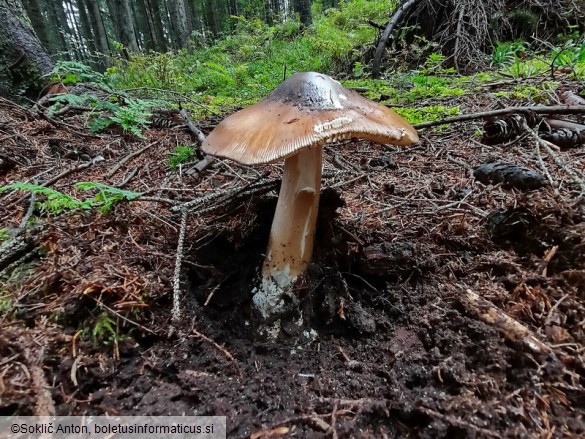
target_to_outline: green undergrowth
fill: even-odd
[[[294,19],[272,26],[257,19],[246,19],[242,17],[230,17],[236,27],[233,34],[225,35],[211,46],[200,44],[190,51],[184,50],[177,53],[134,55],[130,62],[120,59],[105,73],[104,78],[113,88],[126,90],[146,87],[159,97],[165,94],[159,90],[171,90],[188,96],[191,100],[184,103],[198,118],[227,111],[253,103],[264,97],[282,81],[283,77],[299,71],[332,72],[339,65],[358,58],[364,46],[375,40],[378,30],[368,24],[368,20],[384,23],[395,7],[396,2],[382,2],[370,0],[355,0],[347,2],[340,0],[339,9],[325,8],[318,2],[314,7],[314,26],[304,30]],[[196,101],[200,105],[192,105],[190,101]]]
[[[179,167],[179,165],[185,164],[194,159],[196,155],[194,147],[180,145],[175,148],[174,153],[169,157],[168,162],[170,168],[175,169]]]
[[[36,202],[36,208],[42,214],[58,215],[72,210],[83,209],[85,210],[97,208],[103,213],[107,213],[117,203],[123,200],[130,201],[139,197],[142,194],[117,188],[97,182],[82,182],[76,183],[75,188],[87,191],[96,191],[97,193],[93,197],[81,200],[69,195],[47,187],[26,183],[17,182],[6,186],[0,187],[0,192],[14,189],[33,192],[42,199]]]
[[[156,108],[177,107],[179,103],[190,111],[194,119],[202,119],[212,115],[223,114],[254,103],[269,94],[285,77],[300,71],[318,71],[344,78],[345,86],[357,88],[369,98],[386,105],[417,106],[420,111],[407,112],[413,124],[426,114],[431,118],[436,113],[455,110],[457,102],[447,105],[444,101],[479,92],[482,83],[510,78],[528,79],[554,73],[558,70],[568,68],[574,77],[583,79],[585,72],[585,41],[573,30],[537,52],[525,41],[498,42],[493,47],[491,71],[464,77],[448,67],[448,58],[437,51],[428,55],[425,62],[414,71],[392,70],[403,63],[386,59],[385,79],[376,80],[370,79],[370,67],[359,62],[366,47],[376,41],[379,31],[369,22],[386,23],[399,1],[352,0],[339,2],[339,8],[325,8],[318,0],[313,7],[314,25],[306,29],[292,19],[271,26],[256,18],[230,17],[232,30],[211,43],[194,35],[189,48],[173,53],[133,54],[130,61],[121,57],[102,75],[74,63],[53,75],[67,85],[82,81],[98,83],[110,94],[105,98],[82,100],[74,97],[60,96],[53,98],[50,110],[55,113],[67,105],[83,105],[95,109],[88,116],[87,123],[96,133],[115,124],[131,135],[141,136],[150,123],[149,117]],[[549,83],[538,85],[519,84],[515,89],[500,90],[496,96],[518,101],[530,99],[545,103],[551,89]],[[334,75],[341,70],[346,73]]]

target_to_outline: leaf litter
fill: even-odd
[[[195,144],[188,132],[180,128],[146,130],[143,141],[114,132],[89,138],[79,136],[80,122],[72,115],[59,127],[2,101],[0,105],[0,185],[21,182],[41,184],[63,174],[50,188],[82,200],[90,196],[75,183],[91,181],[142,194],[136,199],[119,201],[106,212],[74,209],[55,215],[37,209],[44,196],[39,194],[32,209],[26,191],[0,192],[0,226],[9,242],[21,241],[20,252],[0,249],[0,414],[156,414],[227,415],[229,437],[264,437],[289,434],[304,437],[401,437],[578,437],[585,434],[585,331],[585,201],[571,173],[584,177],[585,155],[581,147],[556,152],[570,173],[527,135],[505,145],[487,146],[476,140],[480,120],[421,132],[421,144],[405,150],[351,139],[327,145],[317,240],[307,283],[301,286],[303,312],[318,336],[310,341],[292,332],[290,343],[268,344],[255,341],[249,307],[251,286],[263,256],[276,200],[280,164],[251,168],[220,160],[196,174],[187,166],[169,169],[168,159],[178,145]],[[528,191],[473,179],[473,168],[498,161],[541,171],[552,184]],[[172,324],[173,282],[182,203],[197,199],[186,226],[180,285],[181,322]],[[494,105],[488,93],[456,99],[464,112]],[[218,121],[210,119],[197,125],[207,134]],[[105,159],[83,168],[79,165],[99,156]],[[267,181],[262,191],[244,188]]]

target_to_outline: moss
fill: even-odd
[[[427,106],[415,108],[410,108],[402,107],[393,109],[412,124],[416,124],[424,122],[439,120],[443,118],[460,114],[460,107],[458,106],[448,107],[440,105],[434,105],[430,106]]]

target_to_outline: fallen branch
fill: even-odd
[[[127,162],[133,158],[141,154],[153,146],[159,143],[160,140],[156,140],[137,151],[133,152],[122,159],[114,166],[109,170],[105,176],[106,178],[110,178]]]
[[[585,105],[585,98],[582,97],[578,95],[571,91],[566,90],[568,91],[561,92],[559,96],[564,103],[568,105]]]
[[[183,250],[188,218],[188,212],[185,208],[182,213],[180,230],[177,247],[175,263],[175,269],[173,279],[173,298],[172,319],[173,323],[177,324],[181,318],[180,295],[180,284],[181,264],[183,256]]]
[[[205,138],[204,134],[193,122],[190,118],[185,109],[181,109],[180,114],[184,121],[186,126],[187,126],[193,135],[199,142],[201,144],[204,142]],[[212,164],[216,161],[215,157],[209,155],[205,155],[202,160],[197,163],[191,170],[187,171],[187,175],[191,175],[195,173],[199,173],[208,168]]]
[[[493,325],[508,339],[514,341],[519,341],[532,351],[539,354],[552,352],[551,348],[535,336],[530,329],[508,315],[498,308],[491,302],[481,297],[468,288],[465,293],[461,298],[462,303],[469,312],[485,322]]]
[[[394,29],[405,14],[421,0],[407,0],[396,9],[392,17],[381,35],[374,54],[372,65],[372,78],[378,78],[380,74],[380,66],[382,57],[388,43],[388,41]]]
[[[538,106],[516,107],[509,107],[502,109],[468,114],[450,117],[434,121],[425,122],[413,125],[415,129],[427,128],[440,125],[479,119],[489,117],[506,115],[515,113],[532,112],[539,114],[585,114],[585,105],[576,105],[574,106]]]

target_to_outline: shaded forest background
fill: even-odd
[[[211,62],[224,67],[270,57],[265,49],[280,51],[275,41],[285,44],[289,58],[279,60],[280,66],[269,65],[270,70],[318,70],[339,75],[379,77],[389,70],[406,66],[420,66],[432,52],[444,56],[440,63],[460,71],[476,70],[490,65],[489,56],[500,41],[524,41],[532,47],[549,50],[559,43],[558,35],[576,40],[584,30],[585,3],[581,0],[501,0],[457,1],[409,0],[403,1],[331,0],[37,0],[0,0],[0,88],[5,96],[35,93],[44,82],[35,72],[45,76],[52,71],[55,62],[77,61],[101,73],[113,66],[125,69],[135,55],[152,56],[157,54],[196,55],[184,62]],[[227,53],[239,51],[239,56],[228,60],[217,57],[211,60],[197,52],[211,48]],[[393,52],[393,63],[388,63],[388,48]],[[140,60],[134,67],[147,68]],[[233,77],[239,72],[222,71]],[[304,47],[290,50],[294,43]],[[153,64],[160,60],[149,58]],[[34,66],[33,72],[25,67]]]

